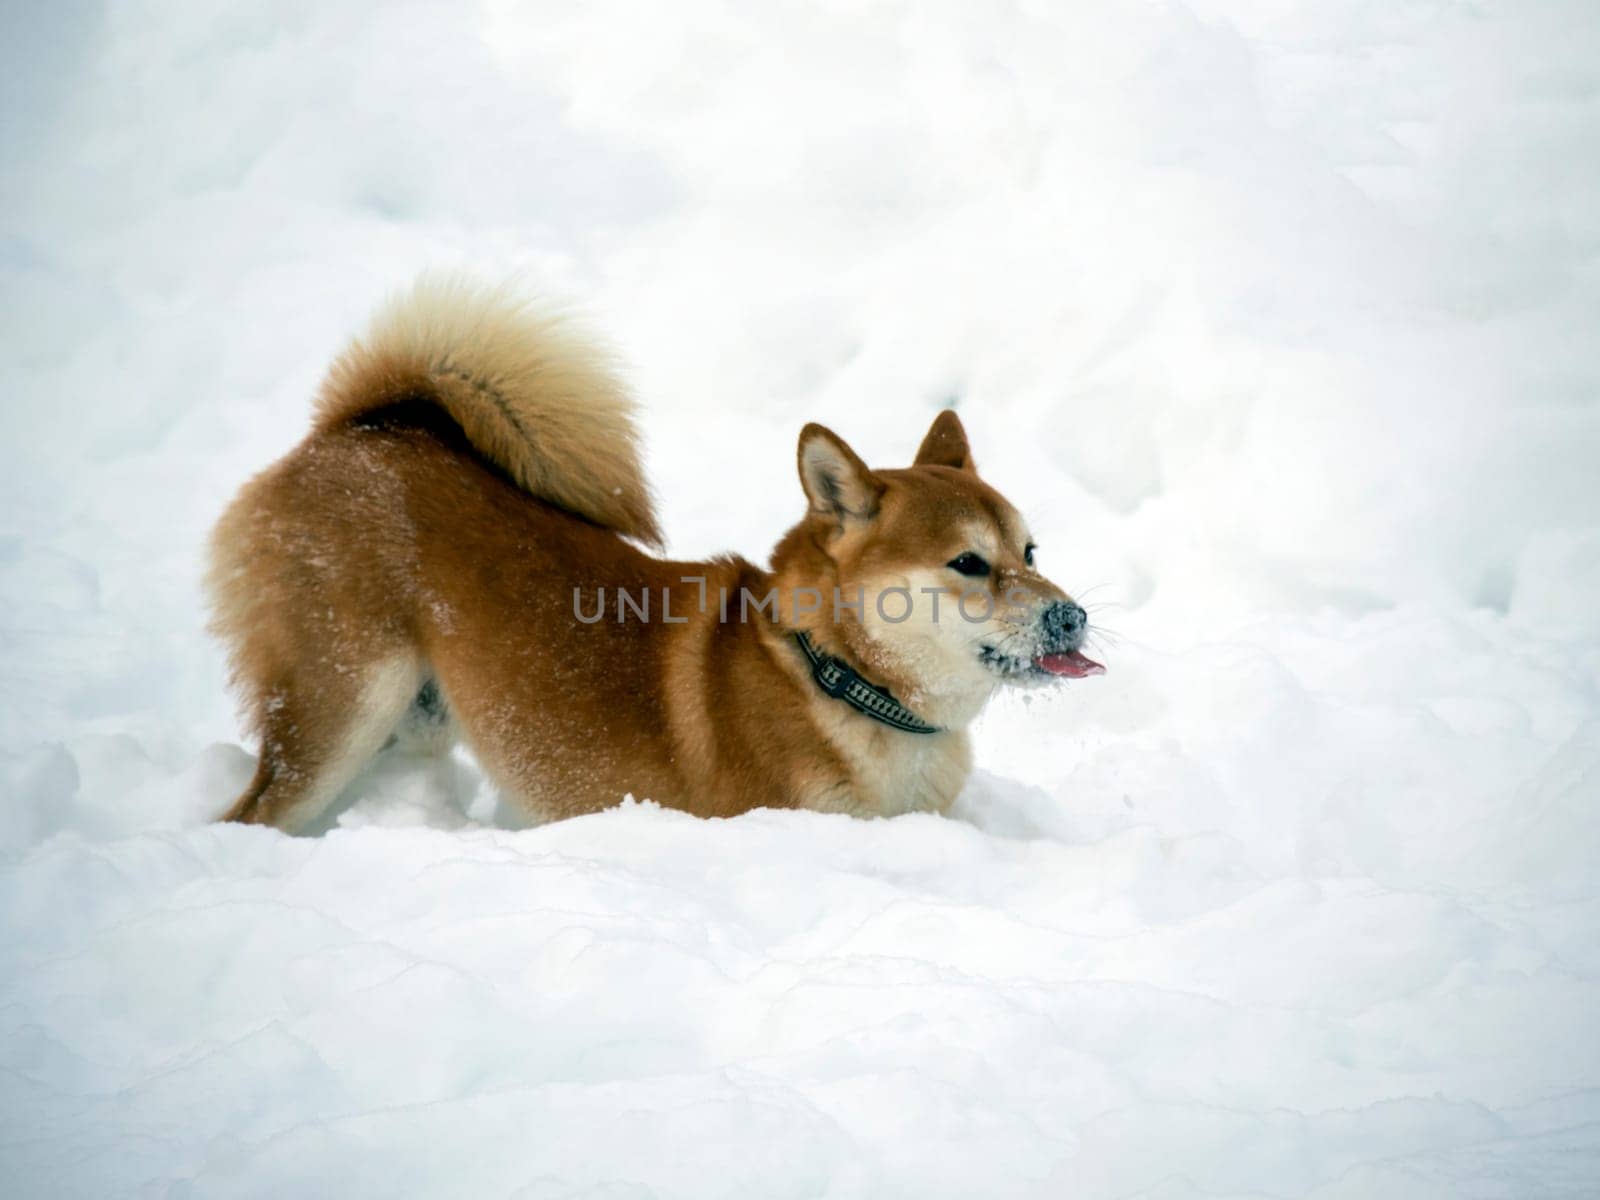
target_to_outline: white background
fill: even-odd
[[[1539,1197],[1600,1191],[1600,477],[1600,14],[1587,2],[807,4],[178,5],[134,0],[7,10],[0,123],[0,1171],[19,1195],[1025,1196]],[[903,465],[939,406],[957,404],[984,473],[1028,513],[1048,573],[1091,603],[1109,673],[1034,702],[1000,700],[978,725],[979,770],[954,819],[875,822],[771,811],[708,824],[642,805],[525,833],[487,825],[494,798],[467,761],[379,763],[336,830],[317,841],[211,825],[251,770],[197,591],[203,536],[238,484],[301,437],[320,370],[384,295],[438,265],[466,267],[581,306],[632,366],[674,555],[736,550],[758,560],[801,510],[792,441],[805,420],[829,422],[875,464]]]

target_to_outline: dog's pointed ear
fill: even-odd
[[[869,519],[876,514],[884,485],[844,441],[826,427],[811,422],[801,432],[798,445],[798,465],[802,486],[814,512],[830,515],[841,521],[847,518]]]
[[[940,465],[977,473],[963,425],[953,409],[945,409],[940,412],[934,420],[918,451],[914,462],[915,466]]]

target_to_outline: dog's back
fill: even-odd
[[[659,542],[651,496],[640,469],[632,402],[601,351],[560,318],[533,313],[506,293],[427,278],[380,314],[369,333],[336,362],[318,399],[313,431],[294,451],[247,485],[216,526],[208,578],[216,632],[229,644],[233,674],[262,747],[257,774],[228,817],[292,828],[315,817],[395,732],[413,723],[436,732],[442,721],[433,661],[444,655],[467,678],[496,656],[534,653],[538,647],[512,646],[493,614],[571,621],[555,607],[562,589],[524,587],[565,559],[624,581],[650,561],[620,539]],[[610,655],[610,671],[647,670],[644,647]],[[466,688],[479,709],[494,709],[494,687]],[[553,664],[527,664],[529,674],[559,679]],[[565,707],[575,720],[586,717],[582,704]],[[476,719],[492,726],[494,711],[481,711]],[[416,704],[420,722],[404,720]]]

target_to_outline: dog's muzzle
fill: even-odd
[[[1032,660],[1035,668],[1051,675],[1068,678],[1081,678],[1105,673],[1104,667],[1080,652],[1087,628],[1087,613],[1082,607],[1071,601],[1053,601],[1040,616],[1042,652]]]

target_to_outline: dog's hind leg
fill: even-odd
[[[309,679],[304,674],[266,692],[260,704],[261,752],[255,777],[223,819],[234,822],[271,825],[291,833],[311,823],[328,808],[395,731],[417,696],[422,676],[419,662],[408,655],[378,661],[357,674],[318,669]]]

